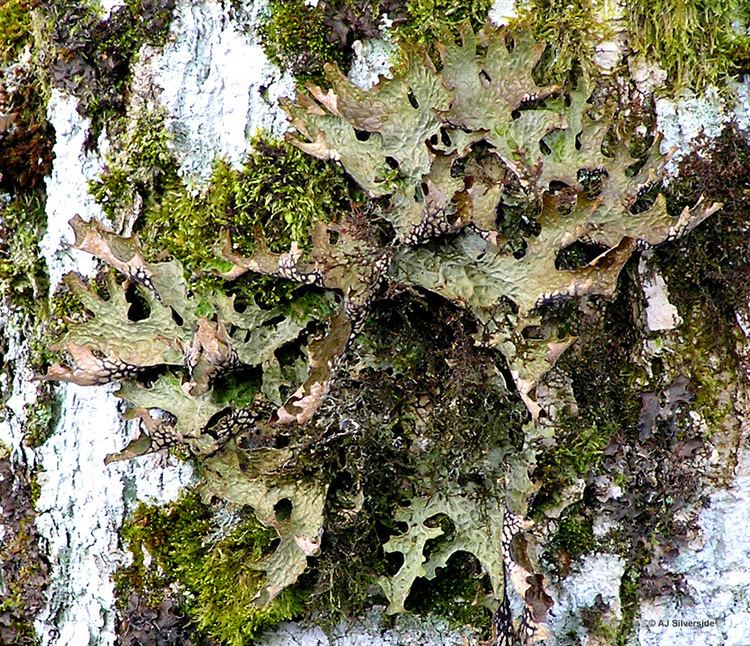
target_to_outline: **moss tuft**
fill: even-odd
[[[291,72],[298,80],[320,82],[323,78],[323,65],[328,62],[344,63],[344,55],[341,49],[329,39],[331,29],[326,25],[323,11],[307,5],[304,0],[271,0],[269,6],[270,14],[268,19],[261,28],[261,39],[265,50],[271,61],[283,69]]]
[[[581,69],[589,74],[594,71],[593,58],[595,51],[595,44],[608,34],[605,25],[598,19],[599,9],[597,2],[590,0],[537,0],[531,5],[529,13],[522,19],[527,24],[536,39],[548,45],[535,71],[536,81],[542,85],[571,81]]]
[[[89,189],[111,219],[119,222],[139,203],[143,205],[137,228],[149,260],[177,259],[184,264],[194,287],[220,288],[218,281],[209,274],[222,266],[215,253],[223,231],[229,231],[236,249],[248,255],[261,239],[272,251],[287,250],[293,240],[305,248],[309,243],[313,222],[336,220],[362,198],[337,167],[311,158],[287,143],[263,137],[255,137],[252,150],[239,170],[222,161],[217,161],[207,188],[202,194],[192,194],[178,177],[177,166],[170,148],[171,138],[160,115],[151,113],[140,116],[124,145],[124,154],[110,161],[106,172]],[[233,289],[248,297],[258,297],[269,305],[288,298],[296,286],[264,277],[248,276],[235,282]]]
[[[577,503],[566,508],[560,520],[558,531],[552,541],[552,548],[558,550],[564,550],[565,556],[564,562],[577,558],[594,550],[596,546],[596,539],[593,533],[593,512],[582,503]],[[556,559],[559,563],[562,559]]]
[[[49,565],[40,547],[40,539],[35,526],[35,513],[33,507],[38,486],[33,478],[29,481],[14,468],[7,454],[0,458],[0,498],[4,502],[0,511],[0,522],[6,531],[0,544],[0,582],[2,589],[0,596],[0,643],[21,646],[31,646],[39,643],[34,628],[34,620],[45,603],[45,591],[48,581]]]
[[[31,11],[38,4],[37,0],[4,0],[0,5],[0,64],[10,63],[16,57],[31,35]]]
[[[621,581],[619,593],[622,611],[622,619],[618,627],[616,636],[614,642],[615,646],[625,646],[630,643],[637,613],[640,606],[640,592],[639,583],[643,568],[642,564],[638,562],[631,562],[627,567]]]
[[[474,2],[465,2],[461,0],[409,0],[406,4],[408,19],[395,30],[398,35],[408,40],[423,43],[432,41],[448,28],[455,28],[464,21],[469,20],[476,31],[485,24],[489,10],[493,4],[492,0],[478,0]]]
[[[33,194],[13,199],[5,205],[0,204],[0,296],[7,303],[25,311],[36,310],[38,300],[46,291],[47,287],[46,264],[37,245],[46,228],[46,219],[43,200],[37,195]]]
[[[170,585],[177,583],[182,591],[182,609],[192,620],[200,633],[229,646],[243,646],[269,628],[298,614],[303,609],[305,594],[299,589],[286,589],[267,608],[259,608],[253,600],[263,584],[263,574],[253,567],[271,548],[277,533],[257,523],[251,514],[227,532],[217,534],[210,509],[201,502],[195,492],[184,495],[167,508],[152,507],[141,504],[120,533],[133,555],[133,564],[117,572],[116,583],[122,604],[133,590],[146,593],[151,605],[158,606]],[[146,567],[146,553],[152,558]]]
[[[736,20],[747,22],[749,18],[747,4],[740,0],[626,0],[625,7],[630,33],[630,46],[648,61],[655,61],[667,72],[667,77],[676,89],[689,88],[700,89],[730,74],[745,70],[750,60],[750,36],[742,34],[732,23]]]

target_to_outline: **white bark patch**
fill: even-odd
[[[172,462],[171,469],[164,469],[158,458],[104,467],[105,454],[119,450],[128,439],[129,427],[122,422],[117,400],[112,395],[112,387],[83,387],[65,384],[61,389],[62,413],[55,433],[38,451],[40,495],[37,504],[37,527],[46,544],[46,549],[52,568],[47,607],[37,619],[37,631],[44,644],[114,644],[114,590],[110,575],[128,560],[119,543],[118,533],[129,503],[138,498],[165,501],[172,500],[190,477],[190,468]]]
[[[697,139],[701,136],[710,139],[717,138],[729,121],[730,114],[716,87],[709,87],[700,95],[690,96],[674,100],[665,98],[656,99],[657,129],[663,136],[659,149],[663,154],[672,153],[672,157],[667,165],[667,171],[676,172],[677,162],[693,150]]]
[[[608,615],[615,624],[621,620],[622,614],[619,593],[621,581],[625,568],[625,562],[620,556],[613,554],[595,554],[584,557],[571,574],[563,580],[560,586],[550,591],[555,601],[550,621],[550,627],[555,637],[551,643],[569,643],[569,638],[574,635],[579,639],[575,643],[588,644],[587,630],[582,621],[582,617],[588,610],[598,606],[600,597],[602,602],[608,609],[607,611],[597,610],[597,614]]]
[[[352,44],[355,55],[348,77],[354,84],[363,89],[370,89],[376,85],[382,76],[386,78],[392,78],[391,65],[398,50],[394,44],[384,39],[374,39],[362,41],[357,40]]]
[[[85,388],[62,384],[57,393],[61,403],[61,414],[54,435],[25,462],[40,467],[37,527],[47,546],[51,568],[51,576],[47,604],[35,623],[43,645],[76,645],[107,646],[114,643],[114,590],[110,575],[128,558],[119,543],[118,532],[125,514],[137,499],[163,502],[172,501],[193,476],[191,466],[156,456],[107,467],[103,463],[106,454],[119,450],[128,442],[133,429],[122,421],[118,402],[109,387]],[[101,210],[88,193],[88,183],[101,172],[101,157],[83,151],[90,123],[76,112],[76,98],[54,90],[48,108],[49,118],[56,130],[55,158],[51,175],[47,180],[47,208],[48,228],[41,245],[54,289],[69,270],[91,276],[96,272],[97,262],[88,254],[66,248],[74,239],[68,221],[76,212],[86,219],[102,217]],[[30,399],[29,378],[24,361],[16,361],[11,411],[22,421],[22,404]],[[2,432],[21,442],[11,420]],[[15,351],[21,357],[23,349]]]
[[[231,4],[204,0],[188,0],[177,5],[170,29],[169,40],[163,51],[147,46],[141,49],[140,62],[134,73],[134,90],[148,101],[154,101],[165,108],[169,116],[167,124],[175,139],[175,153],[182,176],[197,187],[204,186],[210,175],[215,158],[222,157],[233,164],[239,164],[250,149],[249,137],[261,129],[277,136],[288,130],[288,121],[278,105],[279,97],[295,97],[295,84],[292,75],[284,74],[268,60],[254,33],[268,2],[243,2],[238,19],[230,10]]]
[[[23,342],[20,323],[5,306],[0,306],[0,335],[5,340],[6,346],[2,360],[4,364],[13,366],[12,378],[8,379],[5,373],[0,374],[0,395],[8,397],[0,411],[0,444],[10,450],[11,459],[15,465],[33,466],[34,452],[24,445],[24,428],[27,417],[27,407],[36,403],[38,396],[37,389],[31,380],[32,372],[28,365],[28,349]]]
[[[375,606],[364,616],[344,621],[325,631],[319,626],[294,622],[284,622],[276,629],[266,634],[258,641],[259,646],[423,646],[463,646],[479,644],[478,636],[467,627],[461,630],[451,629],[445,621],[437,618],[423,619],[410,615],[399,615],[391,618],[391,623],[384,618],[384,606]]]
[[[46,178],[47,200],[46,204],[47,230],[40,243],[41,252],[46,261],[50,278],[50,296],[56,290],[65,274],[75,270],[85,276],[93,276],[97,269],[97,261],[88,254],[68,247],[74,240],[73,231],[67,222],[78,213],[86,222],[92,218],[104,219],[102,210],[88,191],[88,183],[97,178],[102,170],[102,155],[106,152],[107,144],[103,136],[99,142],[100,153],[87,153],[84,146],[90,127],[90,121],[77,113],[77,98],[53,88],[47,110],[47,117],[55,130],[54,161],[50,176]]]
[[[736,91],[737,103],[733,112],[733,117],[739,128],[746,131],[750,131],[750,77],[746,76],[741,82],[735,84],[734,89]]]
[[[745,646],[750,643],[750,568],[750,534],[747,530],[750,525],[750,454],[746,451],[738,467],[735,483],[728,489],[716,491],[711,497],[707,508],[701,513],[699,522],[702,530],[702,539],[690,548],[684,549],[670,569],[684,575],[691,599],[668,596],[642,602],[640,617],[637,621],[637,637],[639,646],[671,646],[675,644],[689,644],[693,646]],[[714,625],[699,627],[684,625],[690,621],[713,621]]]
[[[648,267],[648,258],[650,254],[644,253],[640,260],[638,268],[641,279],[641,283],[646,301],[646,307],[645,314],[647,327],[651,332],[672,330],[682,324],[682,319],[679,315],[677,308],[670,302],[668,289],[663,277],[653,269]]]
[[[495,0],[489,12],[488,18],[495,26],[500,27],[507,25],[513,19],[517,16],[516,4],[515,0]]]
[[[108,19],[112,12],[126,5],[124,0],[99,0],[102,10],[102,19]]]

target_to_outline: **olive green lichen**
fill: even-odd
[[[404,555],[404,564],[395,575],[382,579],[380,584],[389,600],[388,613],[405,612],[404,604],[414,582],[418,577],[435,578],[438,570],[445,567],[453,554],[459,551],[472,554],[478,559],[484,572],[489,574],[494,594],[499,601],[503,596],[503,549],[502,540],[503,513],[496,501],[478,501],[474,499],[471,491],[464,487],[461,493],[439,494],[425,500],[413,498],[395,511],[394,521],[407,524],[407,531],[390,539],[383,547],[385,553],[400,552]],[[446,534],[437,519],[443,516],[447,518],[452,527],[450,541],[427,555],[425,549],[428,543]]]
[[[121,536],[133,555],[133,564],[120,570],[115,578],[122,605],[124,596],[136,590],[146,594],[152,606],[157,607],[165,595],[171,594],[171,585],[178,584],[181,610],[190,618],[199,633],[228,646],[243,646],[269,628],[298,614],[304,606],[305,592],[301,589],[286,589],[265,608],[260,608],[254,601],[263,584],[264,576],[256,567],[263,557],[271,552],[275,533],[257,522],[252,515],[245,513],[242,520],[228,531],[220,531],[216,526],[210,508],[201,503],[197,493],[189,492],[166,508],[151,507],[141,503],[121,530]]]
[[[89,385],[134,378],[152,369],[160,371],[158,378],[147,386],[133,382],[126,383],[119,394],[131,403],[133,417],[141,417],[147,431],[115,459],[131,457],[186,441],[198,453],[216,449],[218,437],[203,433],[209,427],[219,433],[209,422],[234,402],[225,400],[214,386],[217,379],[227,372],[239,369],[261,369],[253,384],[257,396],[278,406],[282,402],[281,384],[292,375],[285,372],[276,353],[280,348],[297,340],[310,323],[324,317],[328,310],[324,297],[299,299],[290,307],[265,310],[253,302],[247,303],[239,311],[235,297],[219,293],[192,294],[188,291],[180,262],[149,263],[145,261],[139,239],[121,239],[96,222],[87,224],[77,217],[70,221],[76,236],[76,245],[103,260],[134,284],[131,292],[128,284],[119,285],[114,275],[110,276],[105,299],[74,275],[66,276],[66,282],[91,316],[71,325],[61,339],[61,345],[71,358],[69,365],[58,364],[50,367],[45,378]],[[173,415],[171,422],[152,416],[148,410],[157,407]],[[181,367],[186,374],[186,381],[174,374]]]
[[[201,491],[205,499],[216,496],[231,503],[251,507],[257,519],[265,526],[273,528],[278,533],[279,543],[269,555],[255,563],[254,569],[265,573],[264,584],[252,600],[261,607],[267,606],[283,591],[296,582],[308,567],[307,558],[318,554],[324,517],[323,512],[328,484],[310,480],[286,481],[273,475],[292,455],[290,451],[281,449],[266,449],[244,454],[230,445],[221,454],[205,459],[206,482]]]
[[[548,302],[587,295],[613,294],[620,269],[640,244],[653,245],[684,234],[719,207],[701,202],[684,210],[676,220],[668,214],[663,196],[642,208],[635,208],[642,191],[657,180],[664,161],[654,146],[645,160],[634,160],[623,145],[607,153],[609,133],[606,104],[596,118],[589,105],[590,87],[584,78],[570,94],[569,104],[556,98],[558,86],[537,87],[531,75],[544,47],[522,33],[510,33],[489,29],[476,33],[464,22],[459,39],[440,43],[440,71],[424,49],[408,48],[394,77],[366,91],[352,85],[334,65],[327,69],[332,88],[326,92],[314,85],[287,109],[300,136],[294,142],[303,150],[322,159],[337,159],[372,197],[392,196],[383,216],[393,225],[399,244],[391,272],[401,281],[431,290],[472,309],[482,325],[483,341],[499,349],[507,359],[519,390],[535,417],[540,413],[533,394],[538,380],[573,341],[562,337],[533,342],[523,332],[538,325],[537,309]],[[536,205],[536,230],[524,241],[525,249],[511,253],[496,228],[505,204],[512,207],[520,203]],[[558,254],[575,243],[595,244],[600,251],[586,265],[570,270],[558,269]],[[497,310],[509,302],[515,310],[498,323]],[[495,151],[487,156],[473,157],[485,142]],[[456,232],[441,245],[423,244]],[[591,174],[599,176],[599,185],[591,189]]]
[[[301,283],[301,293],[328,291],[334,314],[317,312],[305,321],[318,335],[299,329],[283,343],[271,339],[271,363],[242,359],[255,328],[287,320],[289,311],[221,307],[222,290],[190,293],[175,262],[160,264],[133,252],[133,242],[99,230],[76,241],[115,267],[133,285],[112,283],[106,310],[116,309],[120,327],[135,333],[137,352],[150,357],[137,368],[169,366],[169,372],[145,379],[139,372],[108,372],[106,379],[127,379],[121,391],[137,410],[162,409],[173,436],[188,441],[195,454],[220,452],[207,459],[205,491],[253,508],[260,522],[277,528],[280,544],[261,566],[268,573],[259,598],[267,603],[301,576],[320,547],[320,530],[331,526],[336,545],[357,545],[346,533],[347,525],[368,531],[367,544],[405,555],[400,567],[377,566],[365,560],[352,589],[362,590],[363,582],[377,580],[395,612],[404,610],[416,579],[435,577],[457,550],[473,553],[488,575],[496,624],[505,637],[518,635],[511,618],[502,614],[508,605],[505,575],[524,602],[526,623],[541,637],[550,603],[523,539],[536,464],[542,493],[586,475],[601,464],[610,469],[624,442],[637,432],[630,407],[637,399],[597,408],[593,400],[635,394],[632,372],[610,378],[626,364],[635,341],[626,335],[614,366],[598,365],[610,347],[585,336],[584,323],[601,322],[606,336],[617,330],[592,312],[617,290],[621,272],[637,249],[682,237],[718,208],[696,195],[673,215],[662,195],[655,195],[664,162],[655,144],[637,160],[616,137],[617,103],[594,91],[595,81],[583,76],[566,93],[558,85],[537,86],[533,72],[545,47],[520,31],[474,30],[466,21],[435,47],[439,62],[424,47],[408,46],[392,78],[367,91],[353,86],[335,67],[327,68],[330,90],[312,86],[287,108],[297,132],[291,143],[321,160],[336,160],[376,202],[370,209],[311,219],[296,229],[282,228],[273,248],[248,228],[258,221],[204,223],[209,237],[218,238],[218,228],[229,229],[236,247],[226,240],[217,266],[228,280],[250,272]],[[377,379],[385,360],[356,342],[380,296],[405,287],[413,293],[430,292],[464,311],[472,331],[466,335],[505,359],[505,369],[485,367],[483,384],[513,383],[532,420],[517,416],[497,425],[481,435],[475,418],[463,419],[472,407],[453,391],[442,403],[430,372],[413,382],[430,386],[419,392],[409,388],[368,408],[353,385],[336,383],[337,374],[352,382]],[[218,398],[219,385],[235,365],[232,350],[262,384],[268,376],[278,387],[264,389],[263,398],[241,402]],[[561,371],[567,361],[579,412],[546,421],[553,408],[540,390],[555,363]],[[570,554],[590,548],[590,513],[579,507],[563,518],[558,544]],[[82,335],[80,347],[67,346],[85,377],[93,358],[133,366],[133,357]],[[170,193],[145,184],[146,232],[161,244],[174,224],[164,216],[150,231],[149,214],[169,204]],[[406,356],[388,366],[400,379],[430,354],[408,342]],[[689,447],[659,438],[651,471]],[[363,457],[386,454],[395,461],[377,474],[363,474]],[[210,191],[191,202],[198,214],[231,212],[220,189],[217,211],[203,210]],[[364,484],[382,482],[391,475],[395,492],[368,498]],[[165,420],[138,413],[150,438]],[[616,310],[618,324],[633,324],[629,300]],[[319,572],[328,581],[338,570],[323,555]],[[381,453],[360,444],[375,438],[390,443]],[[457,417],[455,428],[434,420],[452,409]],[[326,399],[330,392],[357,396],[340,405]],[[490,398],[476,419],[491,418],[494,398]],[[215,260],[204,255],[191,261],[197,271]],[[597,375],[601,393],[584,383],[589,374]],[[444,357],[450,369],[463,370],[461,359]],[[90,296],[89,309],[101,320],[100,303]],[[649,532],[660,531],[649,508]],[[581,324],[569,321],[580,302]],[[286,499],[292,515],[274,507]],[[238,205],[238,192],[222,190]],[[363,510],[373,515],[357,526]],[[450,449],[451,432],[461,450]],[[388,389],[382,376],[375,390]],[[517,537],[524,547],[511,549]]]

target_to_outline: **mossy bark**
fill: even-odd
[[[636,256],[622,270],[614,295],[544,303],[539,326],[577,339],[552,371],[540,381],[555,404],[535,440],[534,493],[523,502],[537,526],[526,535],[560,598],[568,577],[590,553],[605,552],[623,558],[619,616],[597,606],[567,608],[579,632],[603,643],[628,644],[644,597],[675,594],[681,587],[669,565],[680,550],[689,551],[695,522],[710,491],[731,484],[746,439],[748,343],[750,147],[747,134],[729,125],[720,138],[685,157],[662,192],[673,217],[702,197],[724,207],[685,238],[654,249],[644,266],[662,276],[682,322],[669,330],[648,329],[643,268]],[[477,346],[478,324],[467,311],[433,294],[392,283],[361,329],[315,423],[273,439],[294,446],[294,456],[283,475],[291,482],[314,478],[326,483],[326,515],[320,556],[310,560],[310,571],[265,609],[253,607],[262,577],[252,565],[273,552],[275,532],[258,524],[249,509],[235,509],[231,527],[216,535],[216,509],[188,496],[166,509],[140,507],[121,530],[136,560],[118,573],[120,635],[125,644],[155,637],[149,622],[158,614],[157,633],[190,642],[198,633],[223,644],[243,645],[283,619],[313,615],[330,624],[385,600],[375,583],[398,573],[401,563],[382,552],[389,539],[404,532],[394,512],[405,500],[436,496],[448,480],[467,491],[498,486],[486,476],[523,447],[530,418],[502,355]],[[103,131],[112,139],[105,168],[90,189],[113,225],[140,233],[148,261],[180,260],[193,291],[225,289],[216,274],[227,269],[215,252],[221,231],[229,229],[238,250],[248,255],[261,248],[280,253],[296,242],[305,255],[314,223],[365,222],[378,207],[337,164],[312,159],[289,144],[258,135],[242,167],[218,159],[206,187],[186,186],[170,148],[177,133],[168,131],[161,111],[131,107],[132,75],[142,45],[163,46],[177,2],[128,2],[103,21],[89,4],[65,3],[50,9],[21,1],[0,6],[0,61],[13,62],[27,43],[54,62],[47,70],[31,65],[0,125],[0,188],[11,196],[0,205],[0,283],[4,305],[31,320],[32,365],[41,374],[53,360],[48,346],[84,309],[65,291],[46,303],[47,278],[37,243],[44,229],[44,178],[50,171],[53,136],[40,99],[57,86],[78,96],[79,110],[93,119],[90,146]],[[490,3],[426,2],[321,2],[316,9],[302,2],[271,3],[261,39],[272,60],[293,72],[299,82],[322,79],[323,62],[352,63],[354,38],[383,36],[382,11],[395,21],[394,37],[426,42],[430,53],[466,19],[480,27]],[[741,6],[728,0],[711,27],[719,33],[667,32],[636,2],[626,3],[627,56],[600,90],[627,85],[615,130],[632,133],[653,122],[651,98],[635,91],[626,64],[638,56],[665,68],[670,75],[665,93],[727,80],[725,74],[747,69],[747,41],[722,22],[748,20]],[[574,88],[582,72],[596,75],[596,45],[612,37],[612,24],[600,4],[539,2],[517,23],[559,46],[549,48],[534,71],[536,81]],[[3,566],[5,624],[0,639],[33,640],[29,620],[42,604],[37,593],[47,572],[36,545],[27,483],[13,494],[24,513],[5,520],[0,549],[14,554]],[[493,612],[492,587],[478,560],[461,552],[431,581],[421,577],[405,600],[408,611],[447,618],[455,626],[472,623],[474,636],[490,637]],[[238,303],[258,302],[266,310],[320,289],[254,276],[228,288]],[[55,417],[49,389],[26,412],[26,442],[32,449],[45,443]],[[497,215],[511,251],[520,255],[538,235],[524,209]],[[282,392],[291,391],[308,351],[291,343],[277,352]],[[577,270],[598,256],[597,247],[582,245],[559,257],[558,270]],[[455,524],[443,515],[426,520],[427,531],[439,529],[442,542],[454,539]],[[369,245],[392,237],[390,225],[379,219],[367,232]],[[686,9],[701,18],[715,10],[692,1]],[[440,553],[447,543],[426,542],[425,558]],[[644,144],[634,137],[633,154]],[[654,202],[643,194],[643,209]]]

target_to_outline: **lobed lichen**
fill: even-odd
[[[631,257],[640,249],[680,238],[717,210],[700,187],[680,201],[659,193],[663,159],[647,135],[633,149],[622,139],[621,107],[586,75],[563,88],[537,85],[533,78],[544,47],[522,31],[475,30],[462,21],[454,39],[444,31],[434,49],[408,45],[393,77],[368,91],[353,87],[336,68],[328,68],[329,91],[313,86],[286,107],[297,130],[290,143],[321,160],[336,160],[374,201],[369,206],[331,166],[319,165],[310,182],[311,162],[286,145],[255,142],[256,150],[241,171],[219,163],[206,194],[191,195],[181,186],[168,151],[168,138],[137,125],[126,153],[93,188],[114,216],[142,201],[140,237],[152,240],[147,250],[104,229],[76,223],[78,247],[94,252],[125,277],[110,280],[106,299],[80,283],[73,286],[92,315],[71,328],[66,340],[73,362],[50,370],[53,378],[125,380],[120,392],[143,423],[142,434],[119,458],[178,442],[202,458],[206,493],[251,508],[264,526],[275,529],[279,542],[257,563],[258,585],[248,600],[269,609],[304,576],[310,556],[323,552],[314,567],[313,600],[327,599],[343,611],[357,610],[373,599],[370,584],[377,582],[392,611],[441,606],[419,579],[444,581],[456,550],[475,555],[459,594],[472,588],[503,637],[517,637],[520,629],[541,638],[550,601],[525,542],[527,508],[541,520],[551,507],[563,510],[551,548],[567,560],[594,548],[593,510],[605,510],[655,542],[681,532],[675,511],[692,502],[697,488],[687,460],[675,468],[678,455],[697,459],[706,439],[685,418],[691,388],[669,369],[642,372],[634,366],[644,334],[634,314],[640,304]],[[247,291],[196,275],[212,267],[233,281],[250,272],[301,284],[274,309],[257,283]],[[591,486],[597,474],[629,486],[626,500],[552,499],[575,480]],[[525,604],[521,629],[508,613],[508,578]],[[620,550],[647,559],[638,537],[627,529]],[[279,341],[276,327],[289,322],[296,304],[304,315],[292,334]],[[249,339],[267,334],[267,354],[255,361]],[[119,326],[128,331],[127,348],[109,340]],[[415,311],[410,314],[377,304],[382,296]],[[237,625],[227,621],[224,638],[246,639]],[[661,470],[665,485],[649,496],[645,490]],[[304,295],[327,304],[312,311],[299,304]],[[235,244],[212,245],[225,228]],[[703,380],[702,365],[687,362],[692,377]],[[649,458],[637,461],[626,447],[635,446]],[[566,75],[573,55],[554,74]]]

